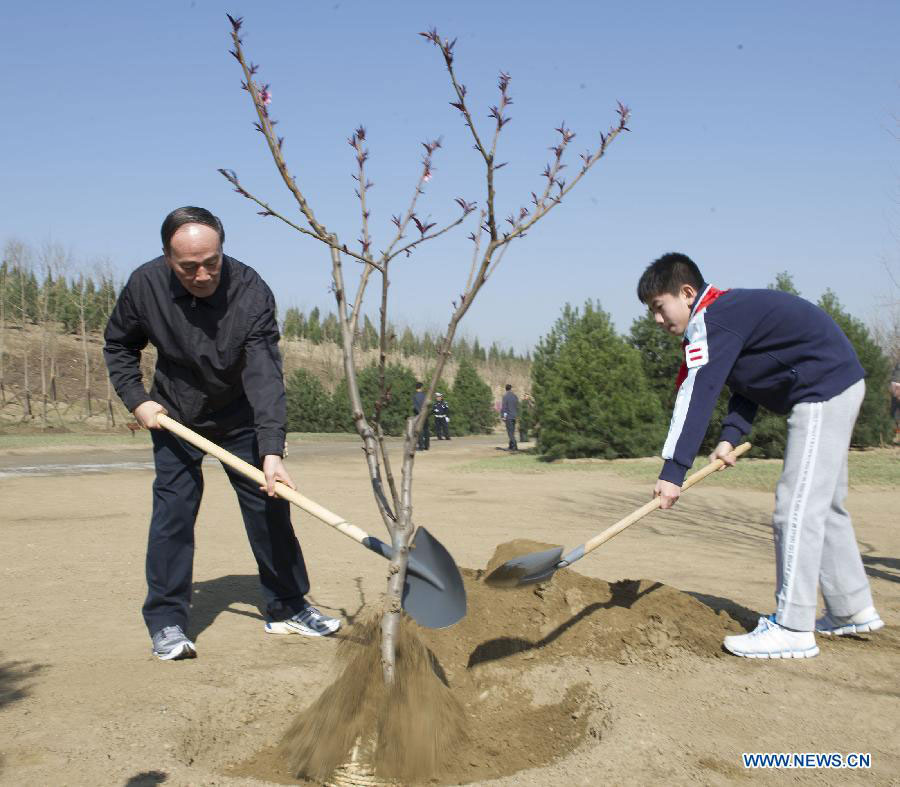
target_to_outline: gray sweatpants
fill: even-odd
[[[792,410],[789,419],[783,471],[776,488],[776,505],[773,519],[776,559],[776,621],[785,627],[800,631],[813,631],[815,622],[818,586],[830,613],[841,616],[852,615],[873,603],[868,580],[863,566],[850,517],[843,504],[848,490],[848,451],[852,432],[865,392],[865,382],[861,380],[826,402],[797,404]]]

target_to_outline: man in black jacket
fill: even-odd
[[[509,440],[508,450],[513,451],[517,451],[517,443],[515,437],[515,427],[518,414],[519,401],[517,396],[513,393],[511,384],[506,384],[504,393],[501,404],[501,418],[505,423]]]
[[[295,488],[282,460],[285,443],[286,406],[274,298],[268,286],[251,267],[223,254],[224,231],[218,218],[203,208],[183,207],[168,214],[161,228],[163,255],[135,269],[121,293],[106,328],[104,353],[115,390],[140,425],[151,430],[156,473],[146,566],[148,594],[142,610],[157,657],[167,660],[195,657],[197,648],[185,633],[190,602],[195,521],[203,490],[201,463],[205,454],[158,426],[157,414],[167,413],[265,472],[266,487],[259,487],[229,468],[224,467],[236,492],[260,578],[267,609],[266,632],[324,636],[338,630],[341,621],[327,617],[305,601],[310,585],[302,553],[291,524],[288,502],[273,495],[276,480]],[[150,394],[143,387],[139,356],[149,341],[157,348],[158,360]]]

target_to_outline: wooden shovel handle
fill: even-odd
[[[166,415],[161,413],[156,416],[158,424],[187,442],[218,459],[223,463],[262,486],[266,485],[265,475],[262,471]],[[276,495],[289,501],[321,521],[363,545],[369,534],[282,483],[276,482],[275,487]]]
[[[662,501],[658,496],[654,499],[608,528],[585,543],[584,548],[584,554],[586,554],[612,538],[659,507]],[[718,459],[686,478],[681,487],[683,492],[700,481],[725,467],[725,463],[722,459]],[[752,446],[750,442],[744,442],[738,446],[729,454],[736,459],[749,451]]]

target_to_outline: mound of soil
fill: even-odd
[[[589,738],[600,738],[608,722],[605,703],[585,682],[565,681],[557,673],[596,669],[598,661],[659,663],[679,656],[720,658],[722,636],[744,630],[723,612],[717,613],[687,594],[652,580],[626,580],[612,584],[564,569],[542,584],[497,590],[482,580],[494,567],[515,556],[553,546],[522,540],[501,545],[485,570],[462,569],[468,598],[468,614],[460,623],[441,631],[421,628],[407,618],[398,650],[398,686],[386,693],[381,680],[377,610],[350,628],[340,650],[344,668],[337,681],[297,718],[278,745],[264,750],[231,772],[279,783],[302,783],[303,779],[328,782],[337,766],[359,759],[362,772],[388,782],[454,784],[492,779],[550,763],[574,751]]]

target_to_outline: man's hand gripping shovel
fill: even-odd
[[[458,622],[466,613],[466,595],[459,569],[447,549],[423,527],[418,527],[411,544],[405,585],[402,602],[407,613],[421,625],[430,628],[443,628]],[[393,557],[393,548],[282,483],[276,481],[275,488],[276,495],[294,504],[304,511],[374,552],[389,560]],[[262,471],[229,452],[161,412],[157,417],[157,424],[261,485],[265,486],[265,478]]]

